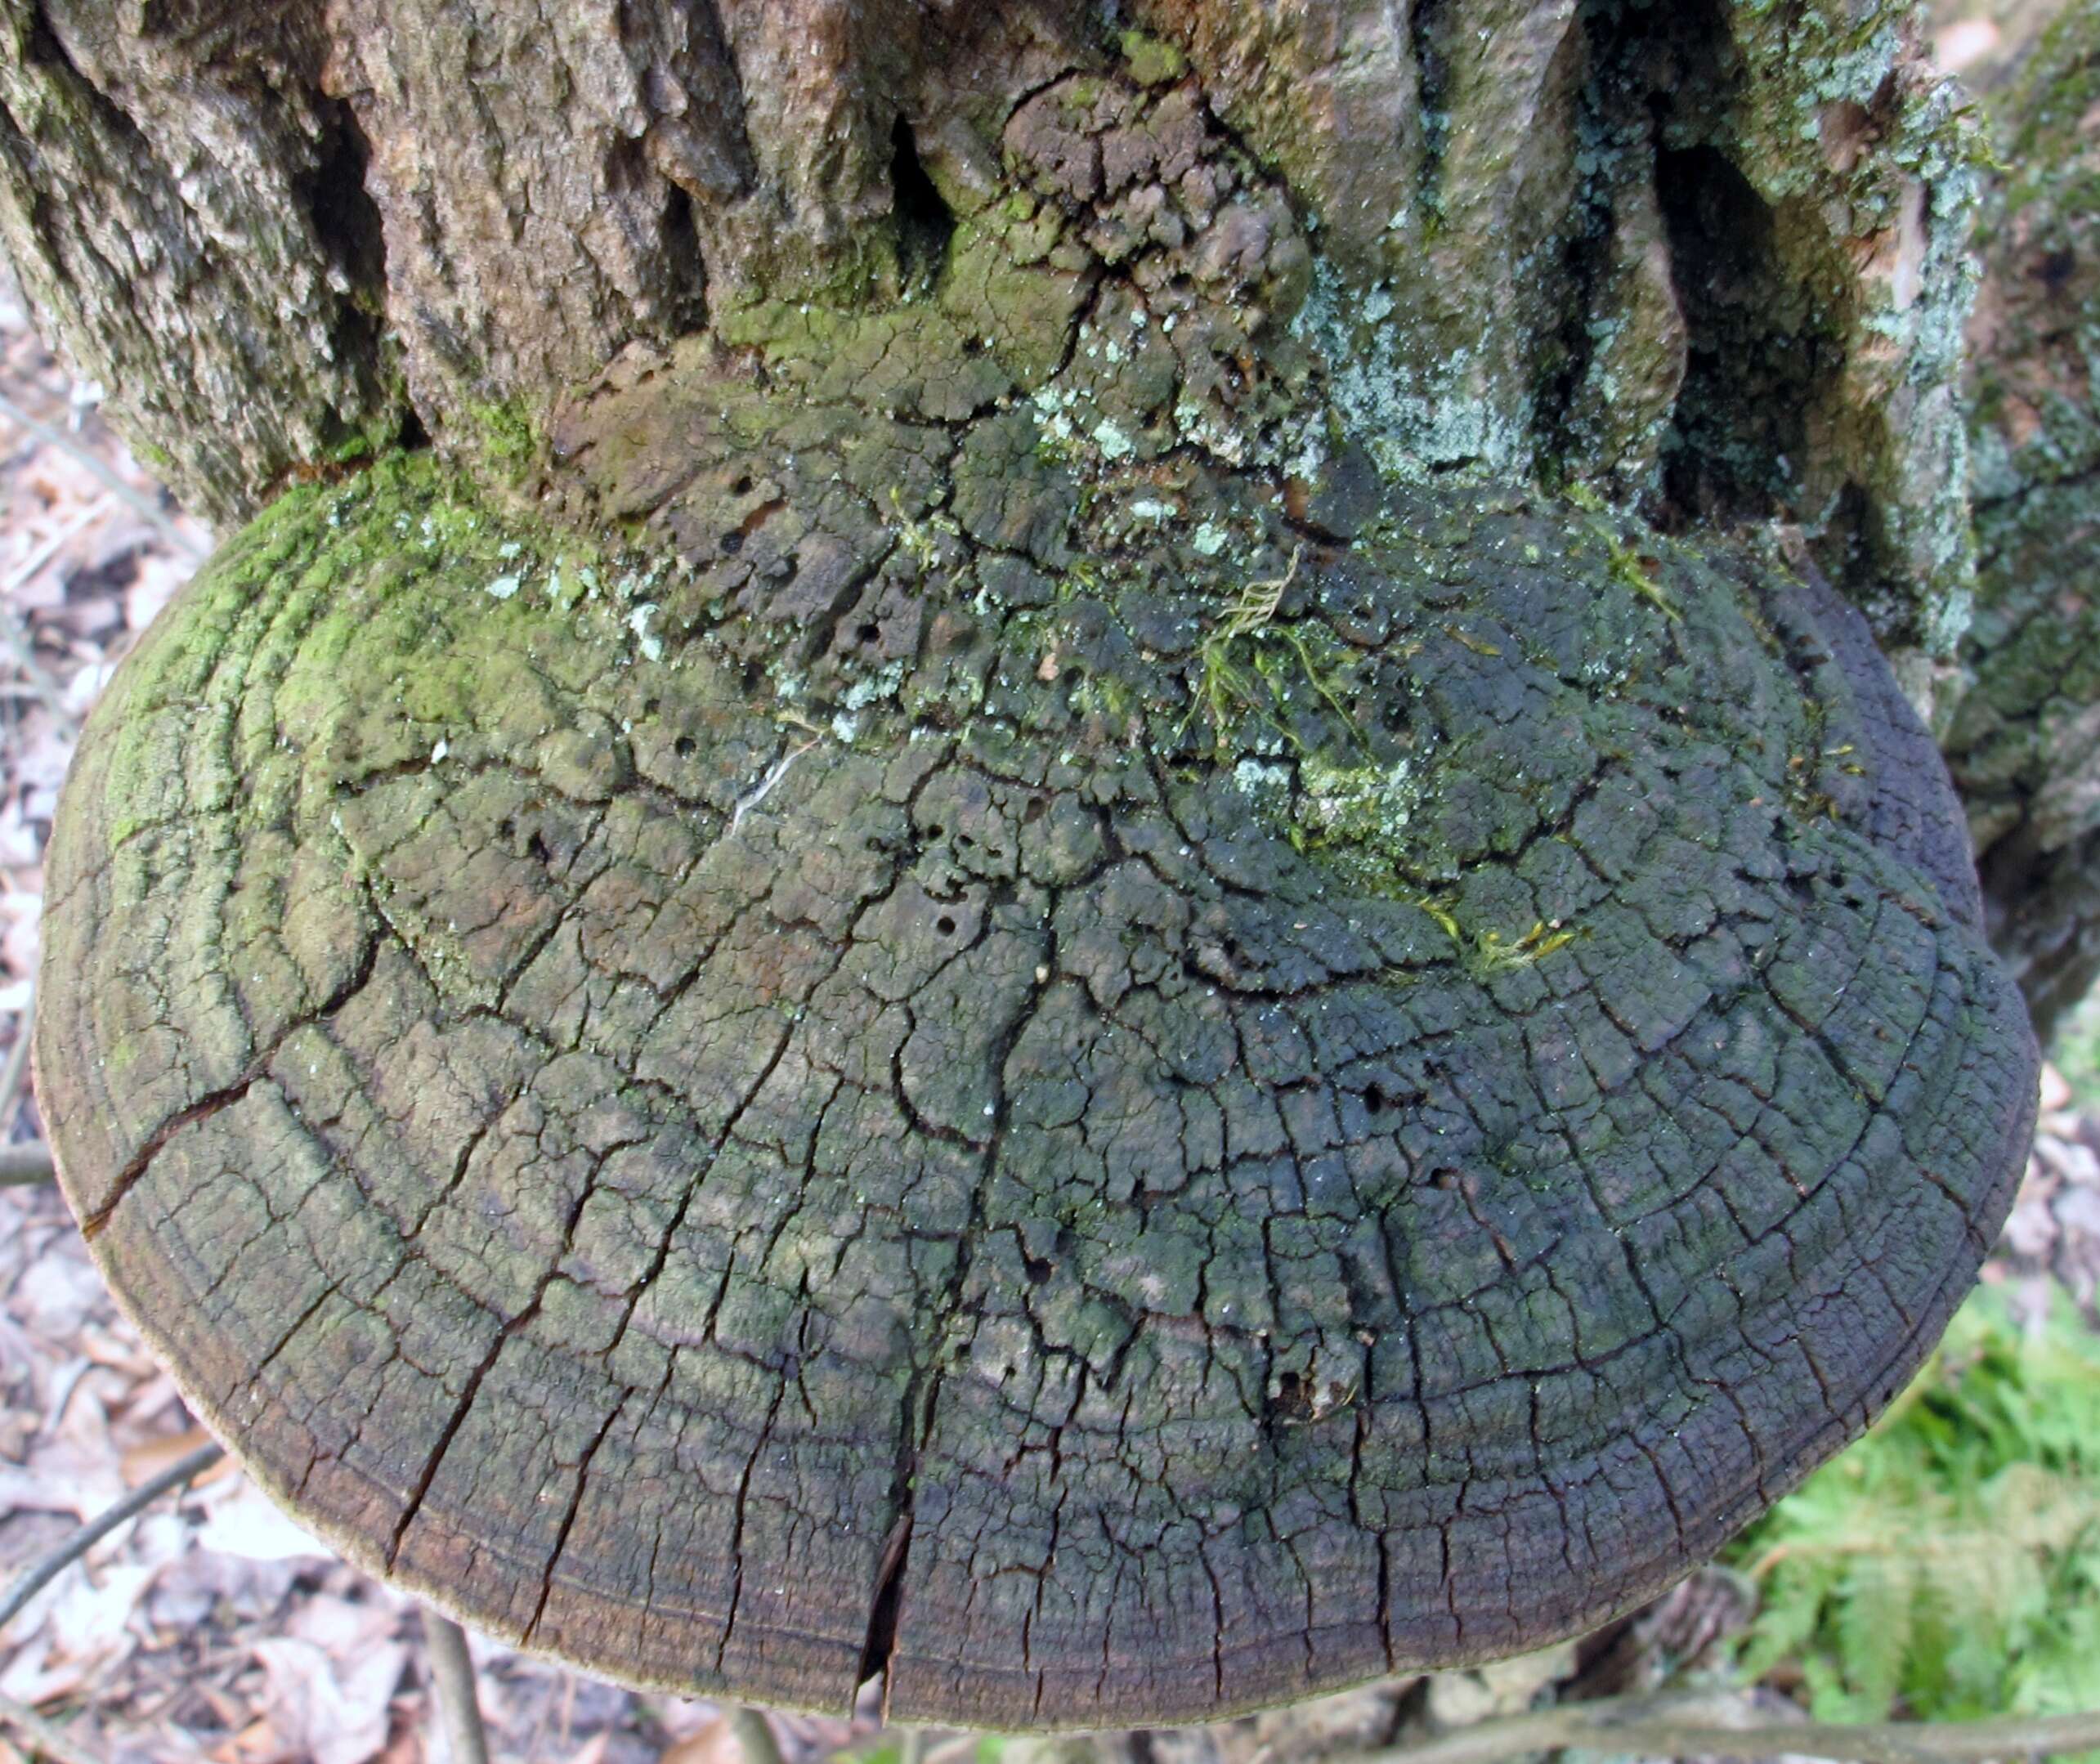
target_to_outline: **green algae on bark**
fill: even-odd
[[[2034,1090],[2020,1004],[1981,944],[1953,803],[1856,615],[1752,553],[1625,532],[1521,490],[1308,491],[1354,538],[1305,526],[1265,478],[1185,459],[1041,457],[1034,405],[952,422],[811,392],[825,369],[781,359],[667,370],[589,407],[625,452],[557,437],[582,479],[633,488],[654,578],[474,508],[441,472],[406,461],[288,499],[205,570],[123,666],[85,741],[54,845],[39,1077],[67,1187],[114,1288],[266,1487],[356,1560],[508,1638],[632,1681],[839,1708],[877,1671],[898,1716],[1009,1726],[1193,1720],[1404,1668],[1489,1658],[1593,1625],[1663,1587],[1862,1428],[1929,1349],[2009,1198]],[[1265,581],[1257,627],[1320,665],[1251,669],[1259,696],[1197,717],[1203,643]],[[1614,565],[1633,545],[1673,616]]]

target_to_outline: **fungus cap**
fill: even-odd
[[[535,528],[511,531],[416,462],[293,494],[203,571],[123,665],[85,737],[54,838],[38,1069],[65,1183],[112,1288],[263,1486],[355,1560],[497,1634],[628,1681],[835,1709],[878,1671],[898,1717],[1013,1726],[1199,1720],[1383,1673],[1511,1654],[1595,1625],[1664,1587],[1865,1426],[1927,1354],[2003,1217],[2031,1121],[2035,1054],[2017,998],[1984,947],[1959,815],[1936,756],[1852,613],[1767,561],[1626,538],[1616,522],[1515,493],[1417,498],[1340,476],[1298,522],[1225,476],[1186,479],[1163,526],[1137,474],[1077,505],[1029,452],[980,428],[938,486],[890,427],[756,450],[729,416],[674,423],[687,464],[658,505],[687,563],[652,581]]]

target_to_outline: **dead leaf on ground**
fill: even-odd
[[[244,1478],[231,1494],[215,1503],[196,1541],[204,1549],[257,1562],[281,1562],[311,1558],[333,1559],[333,1552],[289,1519],[255,1484]]]
[[[313,1764],[366,1764],[385,1749],[389,1738],[392,1698],[408,1663],[409,1650],[402,1642],[382,1643],[349,1659],[338,1659],[314,1643],[288,1636],[256,1642],[252,1651],[266,1675],[263,1708],[287,1759],[311,1757]]]
[[[123,1453],[120,1462],[123,1475],[127,1483],[135,1487],[163,1472],[189,1453],[212,1443],[213,1436],[201,1426],[193,1425],[181,1434],[153,1438],[132,1444]],[[237,1475],[238,1465],[229,1457],[207,1468],[190,1486],[201,1486]]]
[[[694,1733],[673,1743],[660,1754],[658,1764],[746,1764],[744,1753],[726,1717],[718,1715]]]

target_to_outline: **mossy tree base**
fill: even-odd
[[[246,517],[287,483],[422,432],[477,463],[626,347],[665,348],[775,302],[866,304],[892,298],[940,253],[944,231],[992,217],[1022,183],[1050,203],[1042,246],[1078,275],[1157,259],[1216,195],[1251,174],[1287,212],[1314,293],[1303,321],[1349,373],[1359,441],[1417,472],[1586,482],[1682,521],[1776,513],[1819,535],[1826,569],[1890,642],[1944,656],[1965,616],[1968,568],[1957,357],[1972,181],[1948,95],[1928,78],[1911,7],[1896,0],[1144,0],[963,5],[926,0],[638,0],[521,12],[504,0],[227,0],[203,13],[83,0],[0,0],[0,232],[38,313],[170,483],[213,516]],[[1212,232],[1213,272],[1263,255],[1265,240]],[[1059,153],[1016,178],[1014,155],[1055,135]]]
[[[1988,949],[1954,798],[1869,634],[1792,544],[1718,531],[1774,513],[1809,520],[1892,636],[1944,642],[1963,599],[1945,277],[1967,186],[1892,11],[1450,3],[1359,16],[1156,7],[1113,38],[1054,9],[839,9],[787,87],[745,88],[746,164],[686,216],[713,269],[705,329],[573,277],[575,374],[513,323],[552,258],[483,303],[486,349],[445,317],[447,193],[399,268],[410,378],[434,429],[508,487],[508,516],[423,455],[282,498],[188,590],[119,674],[84,743],[54,844],[38,1074],[66,1184],[114,1287],[267,1486],[356,1557],[497,1633],[634,1681],[836,1708],[880,1673],[893,1714],[983,1726],[1140,1725],[1208,1717],[1391,1671],[1511,1654],[1600,1622],[1666,1585],[1866,1424],[1928,1350],[2003,1216],[2034,1107],[2034,1045]],[[734,244],[799,195],[813,262],[761,276]],[[351,102],[432,122],[405,63]],[[404,139],[372,162],[390,225],[419,159]],[[1356,163],[1337,145],[1382,115],[1405,151]]]

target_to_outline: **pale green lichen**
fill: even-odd
[[[1390,296],[1374,307],[1365,300],[1362,289],[1328,259],[1316,259],[1309,294],[1291,322],[1292,335],[1318,351],[1328,366],[1328,396],[1346,431],[1364,445],[1383,472],[1398,481],[1421,481],[1459,467],[1485,477],[1506,475],[1529,466],[1531,440],[1520,419],[1492,405],[1481,391],[1476,352],[1464,343],[1438,338],[1409,323]]]

